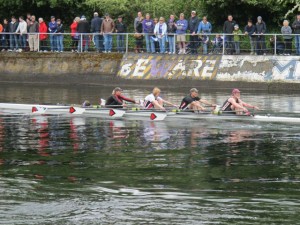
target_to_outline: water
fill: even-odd
[[[234,122],[191,121],[186,120],[154,122],[130,120],[107,120],[85,117],[70,117],[58,115],[41,116],[37,115],[0,114],[0,224],[299,224],[300,197],[300,130],[297,124]],[[95,104],[99,96],[104,97],[109,95],[111,88],[82,87],[62,88],[64,87],[8,86],[2,85],[0,91],[1,102],[75,103],[88,99]],[[273,112],[300,111],[300,105],[297,94],[290,95],[244,92],[244,99]],[[175,91],[170,89],[164,90],[163,96],[177,103],[187,90]],[[221,104],[228,94],[223,92],[202,94],[207,99]],[[149,90],[128,88],[125,92],[127,96],[139,98],[147,94]]]

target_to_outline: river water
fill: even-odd
[[[300,129],[297,124],[269,123],[194,121],[185,120],[156,122],[133,120],[106,120],[98,118],[55,115],[42,116],[11,113],[0,113],[0,224],[238,224],[299,224],[300,198]],[[0,94],[0,102],[37,103],[79,103],[86,99],[95,104],[100,95],[103,99],[110,94],[112,87],[79,87],[19,86],[1,85]],[[242,90],[243,100],[256,104],[272,113],[300,112],[299,94],[286,95],[282,94],[255,93]],[[223,91],[204,93],[200,96],[221,105],[231,90],[227,93]],[[178,90],[167,89],[162,91],[165,98],[178,103],[188,90]],[[141,99],[151,90],[127,88],[124,92],[127,96]]]

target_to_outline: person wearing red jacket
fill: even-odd
[[[39,31],[40,35],[39,33],[40,47],[39,45],[40,52],[47,52],[47,41],[48,35],[46,34],[48,31],[47,25],[46,24],[43,19],[44,18],[39,18]]]
[[[126,104],[123,103],[123,101],[134,103],[139,103],[134,100],[126,97],[122,95],[122,91],[123,91],[120,87],[116,87],[113,91],[111,96],[106,100],[105,107],[110,108],[121,108],[126,107]]]
[[[71,47],[72,52],[76,52],[78,47],[78,44],[79,36],[77,32],[77,27],[78,23],[80,20],[80,18],[78,17],[76,17],[73,22],[70,26],[71,32],[71,36],[72,40]]]

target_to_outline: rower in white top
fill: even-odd
[[[157,109],[166,110],[163,105],[164,103],[175,107],[179,107],[178,106],[170,102],[165,100],[161,97],[159,96],[161,92],[162,91],[158,88],[156,86],[153,90],[152,94],[149,95],[145,97],[143,105],[144,105],[145,109]]]
[[[231,97],[226,100],[221,108],[221,110],[227,112],[231,112],[239,115],[244,113],[249,114],[249,112],[247,108],[252,108],[258,110],[259,110],[259,107],[249,104],[241,100],[240,91],[240,90],[235,88],[235,89],[232,90],[232,94]]]

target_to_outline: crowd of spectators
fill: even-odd
[[[198,54],[200,48],[203,54],[220,54],[225,50],[226,54],[241,54],[241,43],[244,35],[249,38],[250,48],[250,55],[264,55],[267,53],[266,42],[267,26],[260,15],[255,22],[249,19],[246,26],[242,29],[234,19],[232,15],[228,15],[227,19],[224,23],[221,34],[212,35],[213,31],[212,25],[205,16],[201,19],[197,16],[196,11],[192,11],[190,16],[187,20],[182,12],[179,16],[179,20],[175,20],[175,15],[171,15],[167,20],[163,17],[152,19],[150,14],[148,13],[143,16],[142,12],[138,12],[133,24],[135,44],[134,51],[138,53],[146,51],[147,53],[190,54]],[[124,23],[122,16],[119,16],[115,22],[107,12],[102,18],[96,11],[90,23],[85,16],[76,17],[70,26],[64,26],[61,19],[51,16],[50,21],[48,24],[40,17],[37,22],[35,15],[27,14],[26,18],[12,16],[10,20],[5,19],[0,23],[1,51],[30,51],[35,52],[39,51],[64,52],[64,46],[65,30],[70,30],[71,38],[69,49],[73,52],[88,52],[90,48],[90,44],[93,43],[97,52],[111,53],[113,44],[113,32],[116,37],[116,50],[121,53],[125,53],[125,33],[127,33],[127,24]],[[278,54],[291,55],[293,39],[295,38],[295,45],[296,55],[300,55],[300,12],[296,17],[291,26],[288,20],[284,20],[281,29],[282,38],[278,36],[269,38],[271,46],[276,49]],[[144,42],[146,45],[144,49]]]

